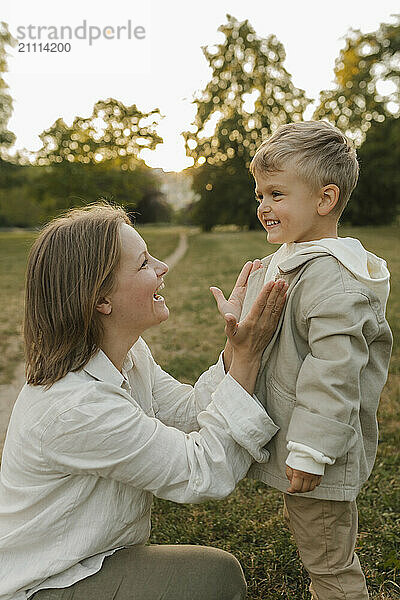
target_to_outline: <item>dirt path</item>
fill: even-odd
[[[188,248],[188,242],[186,233],[181,233],[180,236],[178,245],[174,252],[165,259],[165,261],[169,267],[169,271],[180,261],[186,252]]]
[[[0,452],[5,438],[8,424],[14,403],[25,381],[24,368],[24,364],[20,363],[16,367],[13,380],[11,384],[0,385]],[[178,262],[182,259],[188,248],[187,233],[181,233],[180,236],[178,245],[172,254],[165,258],[165,262],[169,265],[169,271],[175,267]]]

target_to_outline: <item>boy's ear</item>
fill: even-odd
[[[339,199],[340,191],[338,186],[334,184],[328,184],[322,188],[320,194],[320,198],[317,209],[319,215],[324,216],[328,214],[333,210],[337,203]]]

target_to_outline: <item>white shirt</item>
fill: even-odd
[[[224,370],[222,359],[201,376],[194,387],[179,383],[157,365],[144,341],[140,337],[126,357],[121,374],[101,350],[81,371],[68,374],[46,391],[43,386],[25,385],[18,396],[9,425],[2,458],[0,488],[0,600],[24,600],[40,589],[66,587],[98,571],[105,557],[123,546],[147,543],[150,531],[150,511],[153,494],[164,499],[185,503],[225,497],[246,474],[252,461],[267,462],[269,453],[262,448],[278,429],[260,405]]]

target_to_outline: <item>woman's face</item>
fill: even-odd
[[[148,252],[144,241],[134,228],[124,223],[120,228],[121,246],[121,259],[116,275],[116,284],[114,290],[109,296],[112,309],[110,316],[116,325],[123,328],[125,332],[139,334],[152,326],[160,323],[168,318],[169,312],[164,300],[158,293],[160,286],[163,286],[163,276],[168,272],[168,265],[152,257]]]

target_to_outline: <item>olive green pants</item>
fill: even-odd
[[[300,557],[311,578],[310,590],[313,600],[369,600],[364,576],[355,550],[358,524],[357,502],[322,500],[293,495],[284,494],[284,516],[291,530],[299,551]]]
[[[105,559],[100,571],[66,588],[51,589],[38,591],[30,598],[36,600],[244,600],[246,596],[246,584],[240,564],[234,556],[222,550],[203,546],[177,545],[155,545],[145,546],[141,545],[121,549]]]

